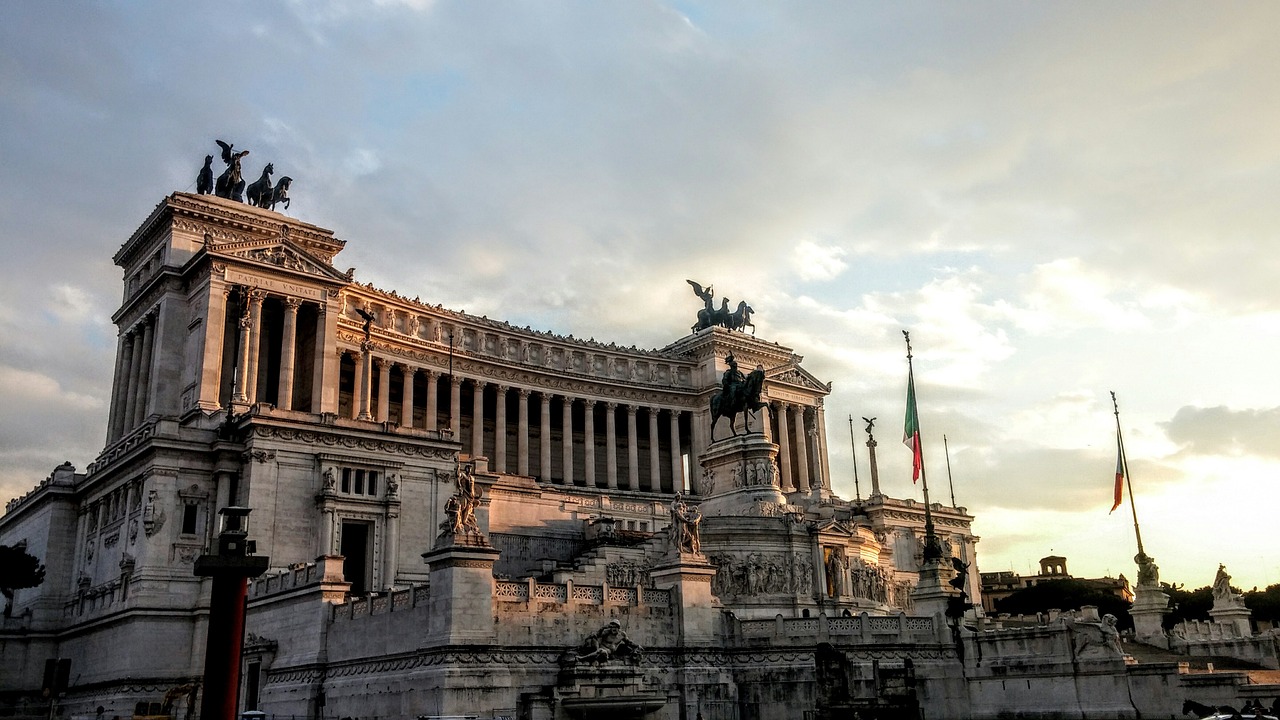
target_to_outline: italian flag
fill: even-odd
[[[1115,475],[1115,481],[1113,495],[1113,505],[1109,513],[1112,512],[1122,504],[1124,478],[1123,451],[1120,437],[1118,434],[1117,441],[1117,461]]]
[[[904,427],[903,443],[913,452],[913,483],[918,481],[923,468],[922,448],[918,418],[913,373],[910,372],[907,396],[907,406]]]

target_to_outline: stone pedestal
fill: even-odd
[[[704,499],[699,507],[705,517],[726,516],[777,516],[790,510],[786,496],[780,491],[777,461],[778,447],[760,433],[727,437],[710,445],[701,457],[704,478],[701,482]]]
[[[1215,623],[1231,627],[1234,635],[1240,637],[1248,637],[1252,635],[1251,616],[1251,611],[1242,604],[1216,601],[1209,613]]]
[[[939,631],[940,638],[946,631],[946,615],[950,600],[961,594],[947,583],[955,573],[942,559],[927,562],[921,569],[917,585],[912,595],[913,601],[913,614],[933,617],[936,619],[935,626]]]
[[[493,597],[494,589],[493,566],[500,553],[480,534],[468,533],[440,537],[435,548],[422,555],[430,570],[430,624],[426,637],[428,646],[490,643],[494,641]]]
[[[1168,612],[1169,598],[1157,585],[1139,585],[1135,591],[1135,599],[1130,613],[1135,625],[1135,640],[1142,643],[1166,649],[1170,646],[1162,625],[1164,615]]]
[[[719,641],[720,615],[721,611],[720,604],[711,591],[711,582],[717,569],[708,562],[706,556],[683,553],[657,566],[649,573],[656,589],[668,589],[672,592],[671,604],[677,614],[675,621],[679,635],[675,644],[686,646],[702,646],[714,644]]]

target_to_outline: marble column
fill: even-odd
[[[117,358],[108,432],[108,443],[113,442],[121,436],[124,416],[127,404],[127,395],[134,340],[132,334],[123,331],[119,336]]]
[[[473,389],[471,443],[471,453],[473,458],[484,456],[484,425],[483,421],[484,397],[484,390],[486,383],[477,379],[472,381]]]
[[[830,488],[830,477],[827,465],[828,455],[824,408],[820,405],[814,408],[814,430],[815,440],[814,444],[815,464],[814,470],[815,476],[812,484],[819,488]]]
[[[312,376],[311,411],[323,413],[337,413],[339,404],[339,379],[341,372],[341,355],[338,349],[337,338],[337,310],[331,311],[326,300],[318,303],[315,324],[314,366]]]
[[[361,379],[361,392],[359,402],[359,414],[357,419],[368,421],[373,420],[371,409],[373,357],[372,352],[373,346],[372,342],[364,342],[362,348],[360,373]]]
[[[551,425],[551,397],[543,391],[540,395],[540,477],[543,482],[550,483],[552,478]]]
[[[379,382],[379,395],[376,421],[381,422],[388,422],[390,418],[390,379],[392,365],[391,361],[379,357],[374,360],[378,370]]]
[[[506,398],[509,387],[502,385],[495,385],[496,394],[495,399],[495,444],[493,468],[498,474],[507,472],[506,465],[507,427]]]
[[[354,370],[353,375],[352,395],[351,402],[351,418],[356,419],[360,416],[362,398],[364,394],[362,385],[363,377],[363,353],[357,350],[339,352],[340,356],[345,355],[350,355],[353,361]]]
[[[565,485],[574,485],[573,473],[574,463],[572,412],[574,399],[565,395],[562,399],[562,431],[563,481]]]
[[[249,360],[246,367],[245,378],[246,395],[250,404],[258,402],[258,382],[262,329],[262,309],[265,296],[262,291],[252,291],[249,295],[250,318],[249,351]]]
[[[460,433],[460,380],[451,374],[448,379],[450,386],[450,408],[449,429],[454,435],[456,439]]]
[[[680,442],[680,420],[681,412],[675,409],[671,409],[669,417],[669,428],[671,455],[671,479],[672,485],[670,489],[674,492],[681,492],[685,485],[684,472],[684,465]]]
[[[423,372],[427,391],[424,412],[424,426],[426,430],[433,431],[437,430],[438,388],[438,375],[432,370],[424,369]]]
[[[779,453],[779,463],[781,474],[781,491],[786,492],[793,492],[796,488],[792,475],[792,459],[790,441],[789,419],[790,407],[787,403],[779,401],[775,405],[778,423]]]
[[[649,464],[650,468],[648,486],[648,490],[657,492],[661,487],[660,474],[660,457],[659,438],[658,409],[650,406],[647,410],[649,433]]]
[[[212,282],[208,290],[203,328],[203,339],[198,394],[196,405],[205,412],[212,412],[221,408],[221,394],[224,341],[226,318],[226,308],[230,290]]]
[[[333,508],[329,506],[331,501],[326,500],[321,510],[321,515],[319,545],[319,555],[331,555],[336,554],[333,547],[334,513]]]
[[[630,403],[627,407],[627,426],[626,430],[628,438],[628,489],[634,491],[639,490],[638,444],[637,407]]]
[[[399,501],[389,501],[384,526],[384,533],[382,573],[382,584],[385,589],[390,589],[394,587],[398,567],[398,544],[399,534],[398,529]]]
[[[400,416],[400,424],[405,427],[414,428],[414,384],[416,369],[408,364],[401,364],[402,376],[402,398]]]
[[[138,380],[137,403],[136,411],[132,421],[132,427],[140,426],[149,414],[151,377],[152,373],[154,346],[154,339],[157,322],[154,316],[148,315],[143,322],[144,331]]]
[[[796,429],[795,435],[796,447],[795,453],[797,469],[796,485],[799,492],[808,492],[810,488],[809,457],[806,442],[806,408],[801,405],[793,405],[793,410]]]
[[[517,474],[524,476],[529,475],[529,439],[528,400],[531,392],[525,388],[517,388],[518,398],[518,415]]]
[[[618,489],[616,413],[617,404],[612,402],[606,402],[606,480],[608,489]]]
[[[284,410],[291,410],[294,384],[296,331],[298,309],[301,303],[298,298],[285,298],[285,308],[281,342],[277,407]]]
[[[594,408],[596,401],[589,399],[584,399],[584,470],[585,482],[587,487],[596,487],[596,477],[594,422]]]
[[[232,402],[238,404],[245,404],[249,403],[247,380],[250,362],[250,345],[249,340],[251,333],[252,321],[248,314],[243,314],[238,322],[239,333],[238,342],[239,351],[236,366],[235,388]]]

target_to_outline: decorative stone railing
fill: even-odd
[[[1190,642],[1205,641],[1233,640],[1245,637],[1240,631],[1239,627],[1232,623],[1221,623],[1209,621],[1189,620],[1177,624],[1170,633],[1176,637]]]
[[[75,597],[63,604],[63,615],[65,619],[74,620],[78,622],[96,617],[118,609],[117,604],[122,605],[125,598],[126,587],[118,578],[91,588],[85,587],[77,593]]]
[[[617,587],[589,585],[576,585],[571,581],[561,584],[543,584],[531,579],[525,581],[498,581],[495,587],[494,602],[511,603],[528,603],[532,597],[533,602],[571,605],[652,606],[668,606],[670,602],[670,591],[639,587]]]
[[[409,610],[425,604],[429,601],[429,587],[425,585],[414,585],[409,588],[385,593],[375,593],[365,597],[349,598],[343,603],[337,603],[332,606],[332,618],[334,622],[348,621],[364,617],[381,615]]]
[[[779,615],[772,619],[740,621],[738,628],[740,637],[748,641],[771,640],[779,641],[807,639],[821,637],[873,640],[879,642],[911,639],[932,638],[935,634],[934,618],[901,614],[885,616],[872,616],[864,612],[858,616],[829,618],[824,615],[808,618],[785,618]]]
[[[153,420],[144,423],[123,436],[114,443],[105,448],[93,462],[89,463],[86,469],[86,476],[91,476],[99,470],[130,451],[155,435],[161,421]]]
[[[314,562],[297,564],[287,569],[267,573],[251,581],[249,591],[249,600],[253,601],[307,587],[328,584],[330,588],[345,591],[346,587],[342,572],[342,558],[335,556],[325,556]],[[334,584],[339,584],[339,588],[333,588]]]

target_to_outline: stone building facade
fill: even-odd
[[[830,386],[809,374],[791,348],[713,326],[651,351],[559,336],[439,307],[356,282],[333,264],[345,242],[323,228],[220,198],[176,193],[164,199],[114,256],[125,277],[122,304],[112,317],[120,332],[105,449],[83,472],[64,464],[0,517],[0,544],[23,544],[49,568],[43,586],[20,591],[1,629],[0,702],[20,711],[50,711],[39,693],[46,659],[71,659],[71,684],[57,703],[65,716],[162,714],[194,720],[208,616],[209,583],[193,574],[193,561],[214,545],[218,509],[251,507],[249,535],[273,569],[250,584],[241,707],[297,717],[570,717],[737,718],[832,717],[856,708],[915,708],[935,717],[978,717],[1008,709],[963,670],[964,657],[985,647],[944,616],[951,570],[922,562],[925,507],[879,494],[853,504],[831,492],[824,405]],[[764,410],[732,430],[722,418],[712,435],[711,403],[731,354],[744,370],[762,369]],[[981,605],[972,518],[963,508],[930,507],[945,552],[971,568],[961,585]],[[475,538],[462,542],[441,528],[463,471],[476,482]],[[696,547],[672,542],[680,502],[697,509]],[[583,650],[591,644],[616,650],[619,632],[645,649],[625,660]],[[1124,685],[1124,667],[1108,655],[1107,682]],[[1044,651],[1072,647],[1047,630]]]

